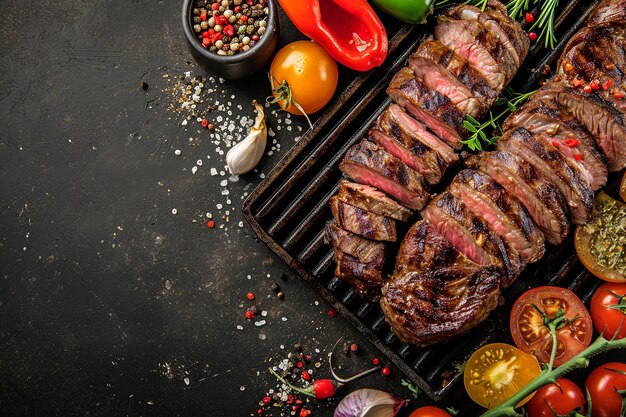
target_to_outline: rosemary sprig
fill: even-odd
[[[483,151],[483,143],[488,146],[496,143],[503,132],[501,127],[498,122],[501,119],[516,110],[519,104],[526,100],[534,94],[536,90],[524,94],[515,92],[508,88],[504,91],[504,96],[500,96],[494,103],[495,106],[499,106],[506,105],[506,109],[496,115],[491,110],[489,113],[489,119],[485,122],[481,123],[468,114],[463,122],[465,128],[473,134],[466,140],[460,142],[467,145],[470,150],[475,151]],[[488,136],[486,132],[487,128],[492,128],[497,134],[494,136]]]
[[[546,48],[554,49],[556,38],[554,34],[554,21],[556,9],[560,0],[532,0],[532,6],[539,6],[539,13],[530,30],[537,28],[540,30],[537,40],[538,43],[543,41]],[[523,12],[531,7],[531,0],[511,0],[506,5],[510,17],[515,20],[521,17]]]

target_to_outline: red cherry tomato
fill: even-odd
[[[555,415],[569,415],[573,410],[577,410],[580,415],[584,414],[584,406],[585,398],[581,389],[573,382],[565,378],[557,379],[556,384],[550,384],[540,388],[526,406],[526,411],[529,417],[554,417]]]
[[[448,412],[440,408],[431,406],[424,406],[426,407],[421,407],[413,411],[408,417],[452,417]]]
[[[593,370],[586,379],[585,385],[589,393],[591,401],[592,417],[616,417],[620,416],[622,405],[622,398],[617,391],[626,389],[626,363],[612,362],[601,365]]]
[[[564,320],[561,327],[557,328],[557,347],[554,365],[559,366],[582,351],[590,344],[593,331],[591,317],[578,297],[571,291],[564,288],[548,286],[542,286],[527,291],[519,297],[513,306],[510,318],[510,328],[513,339],[517,347],[526,352],[535,355],[539,361],[545,363],[549,362],[552,348],[552,339],[548,327],[543,321],[553,319],[562,311]]]
[[[595,328],[599,333],[603,333],[605,338],[610,339],[614,338],[621,339],[626,337],[626,284],[616,283],[605,283],[597,289],[592,298],[590,308],[591,317]]]

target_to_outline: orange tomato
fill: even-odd
[[[336,62],[319,44],[304,40],[294,42],[283,47],[275,56],[270,67],[270,79],[275,100],[285,110],[293,114],[299,115],[303,114],[297,107],[296,102],[306,114],[312,114],[323,108],[331,99],[336,89],[338,81],[338,70]]]
[[[538,375],[541,371],[540,365],[535,357],[511,345],[500,343],[491,343],[480,348],[471,355],[466,365],[464,373],[464,386],[471,399],[483,407],[492,408],[507,400]],[[526,403],[533,395],[529,395],[516,406],[520,406]]]

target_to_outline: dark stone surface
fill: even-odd
[[[254,173],[228,185],[232,202],[227,208],[220,176],[210,176],[210,168],[223,166],[223,157],[217,154],[207,132],[194,121],[181,127],[182,117],[166,107],[176,103],[170,92],[174,79],[187,71],[202,76],[203,72],[192,64],[179,23],[181,2],[168,0],[26,2],[2,1],[0,23],[0,337],[0,415],[102,415],[167,415],[244,416],[256,413],[257,403],[275,383],[266,368],[287,356],[286,348],[297,342],[320,359],[340,336],[360,342],[364,354],[349,363],[358,368],[368,367],[376,352],[342,318],[329,319],[325,302],[252,235],[240,212],[242,197],[262,180]],[[251,99],[263,100],[269,91],[263,73],[246,80],[215,85],[229,94],[216,100],[242,105],[241,113],[253,118]],[[282,114],[267,117],[282,148],[260,164],[258,172],[268,172],[292,145],[305,121],[294,118],[289,132]],[[380,387],[408,396],[397,375],[389,380],[376,375],[350,387]],[[243,317],[247,307],[254,304],[268,312],[265,326],[257,327]],[[282,16],[281,45],[300,37]],[[286,297],[280,302],[270,288],[278,281]],[[317,407],[315,416],[332,416],[332,407]],[[216,229],[206,227],[206,211],[215,215]],[[343,70],[340,85],[345,87],[354,74]],[[195,175],[190,170],[200,158],[204,162]],[[254,303],[244,297],[251,290],[258,296]],[[319,369],[319,376],[329,376],[326,364]],[[147,92],[140,87],[142,79],[148,84]],[[231,207],[228,223],[224,212]]]

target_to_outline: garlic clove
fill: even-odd
[[[267,130],[263,107],[255,101],[251,102],[255,106],[257,113],[255,123],[248,134],[247,137],[230,149],[226,156],[226,161],[230,171],[234,175],[238,175],[246,173],[250,171],[256,166],[263,156],[267,142]]]

